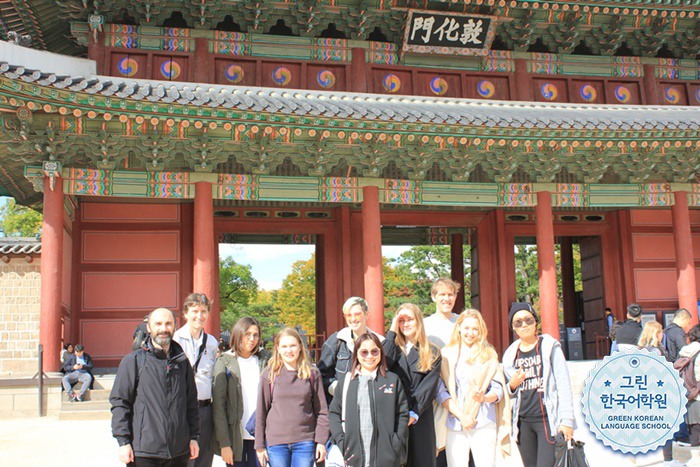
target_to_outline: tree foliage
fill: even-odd
[[[280,322],[288,326],[295,326],[300,325],[307,334],[316,334],[316,300],[315,253],[309,260],[300,260],[293,263],[291,273],[285,277],[282,283],[282,288],[278,291],[275,306]]]
[[[419,306],[426,316],[434,313],[435,307],[430,295],[430,290],[434,281],[439,278],[451,276],[450,246],[436,246],[420,245],[412,247],[404,252],[396,259],[387,260],[384,269],[384,285],[386,314],[391,316],[399,305],[406,302],[410,302]],[[469,303],[471,294],[470,289],[470,257],[465,257],[464,262],[465,278],[461,281],[465,292],[466,303]]]
[[[0,227],[6,236],[34,237],[39,235],[41,231],[43,217],[41,213],[30,208],[17,204],[14,199],[9,199],[4,205],[0,207]]]
[[[258,283],[252,274],[252,267],[249,265],[238,264],[232,258],[228,257],[219,260],[219,275],[221,308],[224,309],[224,305],[232,303],[240,305],[247,305],[257,298],[258,294]]]

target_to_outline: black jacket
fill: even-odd
[[[678,358],[678,353],[683,346],[687,345],[687,336],[685,331],[675,323],[671,323],[664,331],[666,338],[666,357],[673,362]]]
[[[369,382],[372,419],[374,427],[370,465],[380,467],[398,467],[405,463],[408,438],[408,403],[398,375],[388,372],[385,378],[378,373],[376,379]],[[345,374],[339,381],[329,411],[329,418],[333,442],[340,448],[348,467],[365,467],[364,452],[362,448],[359,421],[358,396],[359,378],[353,378],[349,383],[346,397],[345,430],[342,424],[343,389],[344,379],[350,374]]]
[[[64,364],[63,368],[66,374],[74,372],[83,372],[91,374],[93,367],[93,363],[90,355],[83,351],[83,358],[85,362],[81,370],[74,370],[73,367],[77,362],[77,357],[74,353],[68,355]]]
[[[418,421],[409,427],[409,437],[407,467],[419,466],[424,467],[435,466],[436,458],[436,438],[434,422],[433,405],[436,395],[440,376],[441,360],[439,349],[431,345],[432,356],[436,358],[431,369],[425,372],[418,371],[419,349],[414,347],[405,355],[395,343],[396,333],[390,330],[382,344],[385,352],[387,365],[390,371],[398,375],[405,390],[408,402],[409,410],[419,415]]]
[[[169,358],[163,352],[153,348],[149,337],[142,348],[126,355],[120,364],[110,396],[112,416],[112,431],[120,446],[131,444],[135,456],[169,459],[189,453],[189,441],[199,437],[199,423],[197,394],[192,367],[179,344],[171,340]]]
[[[617,327],[615,335],[617,344],[628,344],[636,346],[642,332],[642,325],[638,322],[631,319],[627,319],[618,327]]]

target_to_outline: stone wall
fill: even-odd
[[[10,262],[0,261],[0,377],[33,375],[37,370],[37,349],[39,342],[40,290],[40,259],[35,257],[30,263],[23,257],[8,258]]]

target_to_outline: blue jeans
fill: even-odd
[[[297,443],[275,445],[267,447],[270,467],[313,467],[315,463],[315,441],[302,441]]]

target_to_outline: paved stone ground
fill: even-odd
[[[109,420],[91,421],[59,421],[55,418],[42,418],[8,419],[0,421],[0,466],[41,467],[45,466],[60,467],[73,467],[78,465],[89,467],[123,467],[117,458],[117,444],[111,436],[110,424]],[[581,419],[577,419],[578,426],[583,428],[576,429],[576,438],[586,442],[585,450],[591,467],[657,466],[662,464],[660,451],[643,456],[623,455],[610,450],[594,439]],[[512,459],[502,467],[520,466],[519,459]],[[225,467],[220,457],[215,456],[214,467]]]

